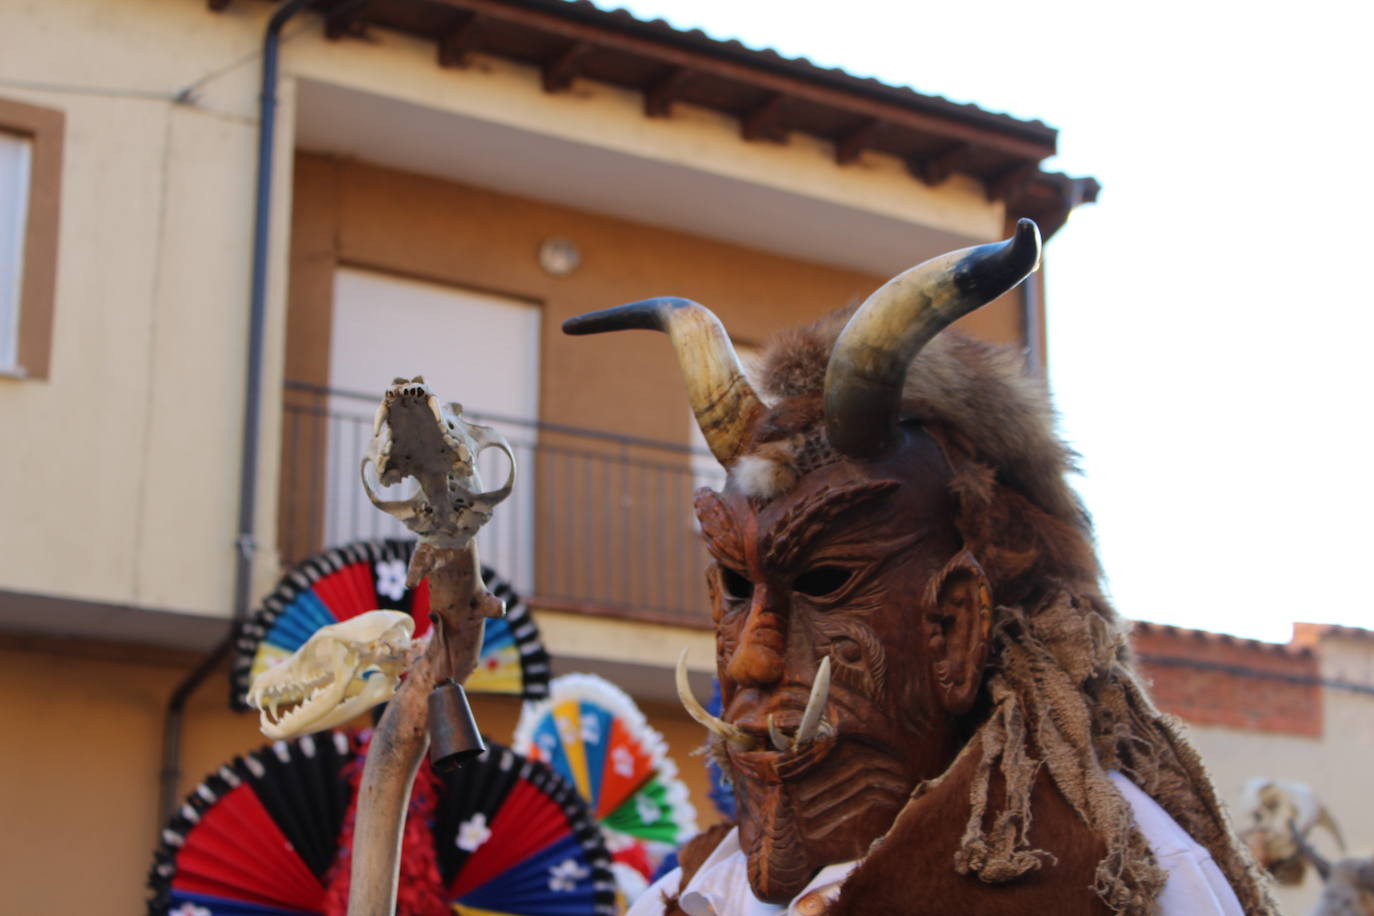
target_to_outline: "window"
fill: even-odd
[[[63,131],[63,113],[0,98],[0,376],[42,378],[48,375],[53,315]]]
[[[18,370],[18,328],[19,304],[24,248],[24,230],[27,217],[32,148],[31,138],[0,130],[0,369]]]

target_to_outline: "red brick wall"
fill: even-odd
[[[1132,640],[1143,675],[1151,682],[1153,695],[1160,708],[1194,724],[1313,737],[1322,735],[1322,708],[1317,656],[1309,649],[1263,643],[1211,633],[1140,623],[1133,630]]]

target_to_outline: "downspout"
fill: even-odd
[[[261,380],[267,293],[268,252],[280,36],[285,24],[314,0],[289,0],[278,7],[268,23],[263,37],[255,204],[244,420],[233,616],[227,633],[216,647],[175,687],[165,711],[160,783],[159,830],[168,822],[178,801],[178,786],[181,774],[181,740],[185,704],[202,682],[230,653],[238,626],[249,614],[253,566],[261,402]]]

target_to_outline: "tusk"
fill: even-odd
[[[686,662],[688,651],[685,647],[679,657],[676,672],[676,686],[680,701],[688,713],[693,719],[713,733],[723,738],[738,747],[746,747],[751,743],[746,735],[737,728],[712,715],[703,708],[692,694],[688,681]]]
[[[775,750],[781,752],[785,752],[790,749],[789,744],[780,729],[775,723],[773,715],[767,715],[767,726],[769,738]]]
[[[438,399],[434,395],[430,395],[427,399],[426,404],[436,422],[442,427],[444,423],[442,408]]]
[[[808,702],[796,734],[794,746],[799,747],[812,740],[815,736],[827,703],[830,680],[830,659],[828,654],[822,661],[818,669]]]
[[[1342,835],[1336,823],[1324,805],[1319,805],[1318,813],[1315,819],[1313,826],[1323,826],[1333,835],[1336,840],[1341,851],[1344,852],[1346,848]]]
[[[373,436],[375,437],[379,434],[384,423],[388,417],[388,408],[383,404],[380,403],[374,415]]]

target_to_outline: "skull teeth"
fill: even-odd
[[[319,630],[289,658],[256,676],[247,697],[248,703],[261,711],[261,729],[271,738],[291,737],[342,722],[368,706],[384,700],[395,690],[409,654],[413,624],[408,616],[396,611],[372,611]]]

